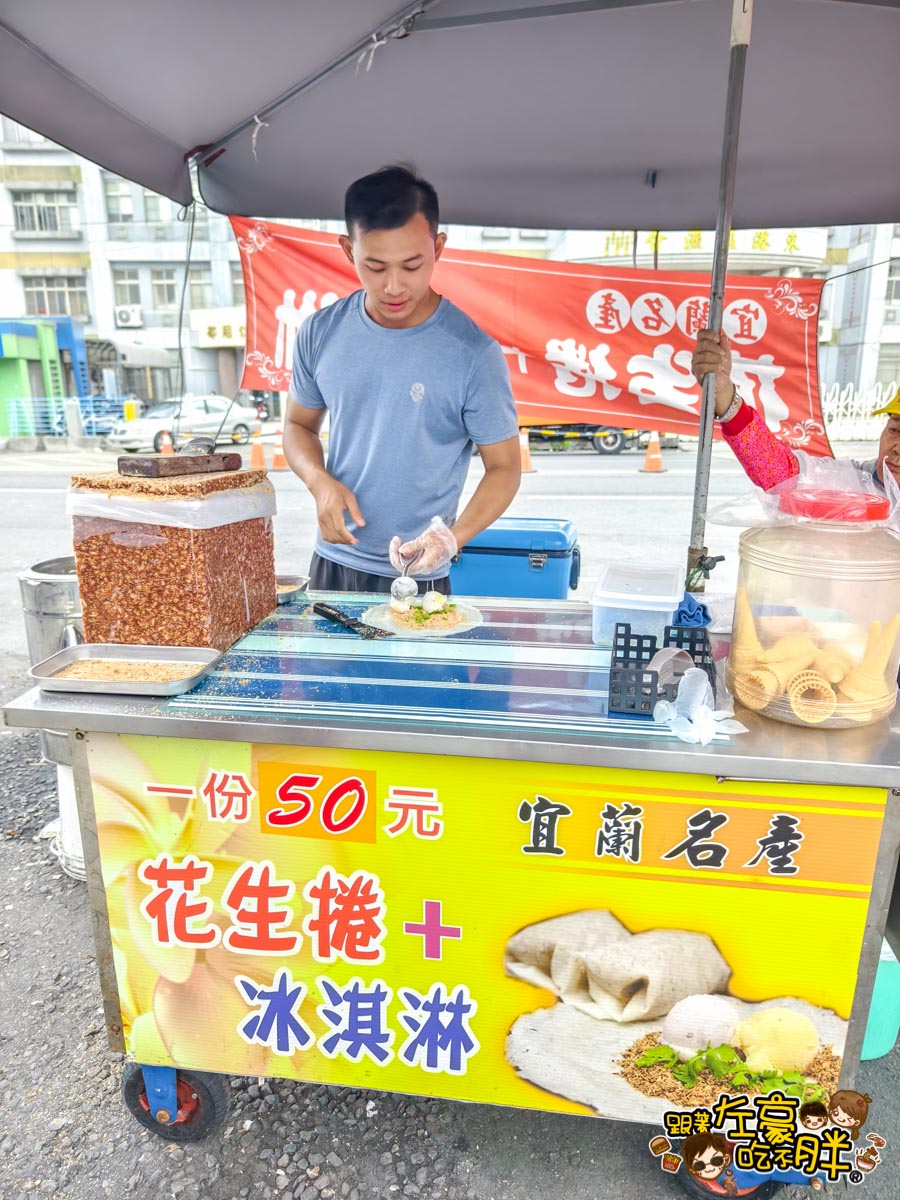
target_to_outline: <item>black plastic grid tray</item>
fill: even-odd
[[[665,626],[662,647],[658,647],[657,636],[632,632],[632,626],[628,623],[615,625],[610,672],[608,710],[610,715],[652,719],[655,704],[661,700],[674,700],[678,684],[670,683],[660,687],[658,673],[645,668],[659,649],[671,646],[686,651],[697,666],[706,671],[715,696],[716,690],[716,671],[707,630],[703,627]]]

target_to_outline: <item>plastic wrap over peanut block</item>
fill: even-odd
[[[246,471],[156,479],[124,477],[112,472],[73,476],[68,497],[86,640],[90,642],[212,647],[223,651],[273,610],[276,604],[272,517],[275,511],[274,490],[264,471]]]

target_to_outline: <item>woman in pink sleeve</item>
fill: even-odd
[[[723,436],[753,483],[767,491],[797,476],[801,470],[800,460],[792,450],[777,439],[754,408],[742,400],[731,379],[731,351],[726,335],[703,329],[699,334],[692,360],[692,370],[699,383],[708,372],[716,375],[715,407],[717,420],[721,423]],[[873,415],[886,414],[887,420],[879,441],[875,457],[862,461],[852,460],[852,465],[861,473],[870,477],[878,488],[884,489],[885,471],[890,471],[894,480],[900,485],[900,388],[892,400]]]

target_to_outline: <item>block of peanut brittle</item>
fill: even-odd
[[[272,517],[275,511],[274,489],[263,470],[243,470],[157,479],[122,476],[112,471],[73,476],[66,505],[71,516],[85,638],[87,642],[210,647],[224,650],[276,607]]]

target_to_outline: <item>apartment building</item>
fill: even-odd
[[[0,318],[71,316],[83,324],[93,390],[110,394],[135,394],[143,400],[161,399],[178,391],[183,363],[185,391],[235,391],[239,378],[244,335],[243,282],[238,253],[227,218],[199,207],[194,224],[180,355],[178,329],[190,224],[169,200],[109,173],[4,117],[0,127]],[[191,326],[191,314],[195,321],[209,313],[203,327],[228,326],[228,337],[202,338]]]

